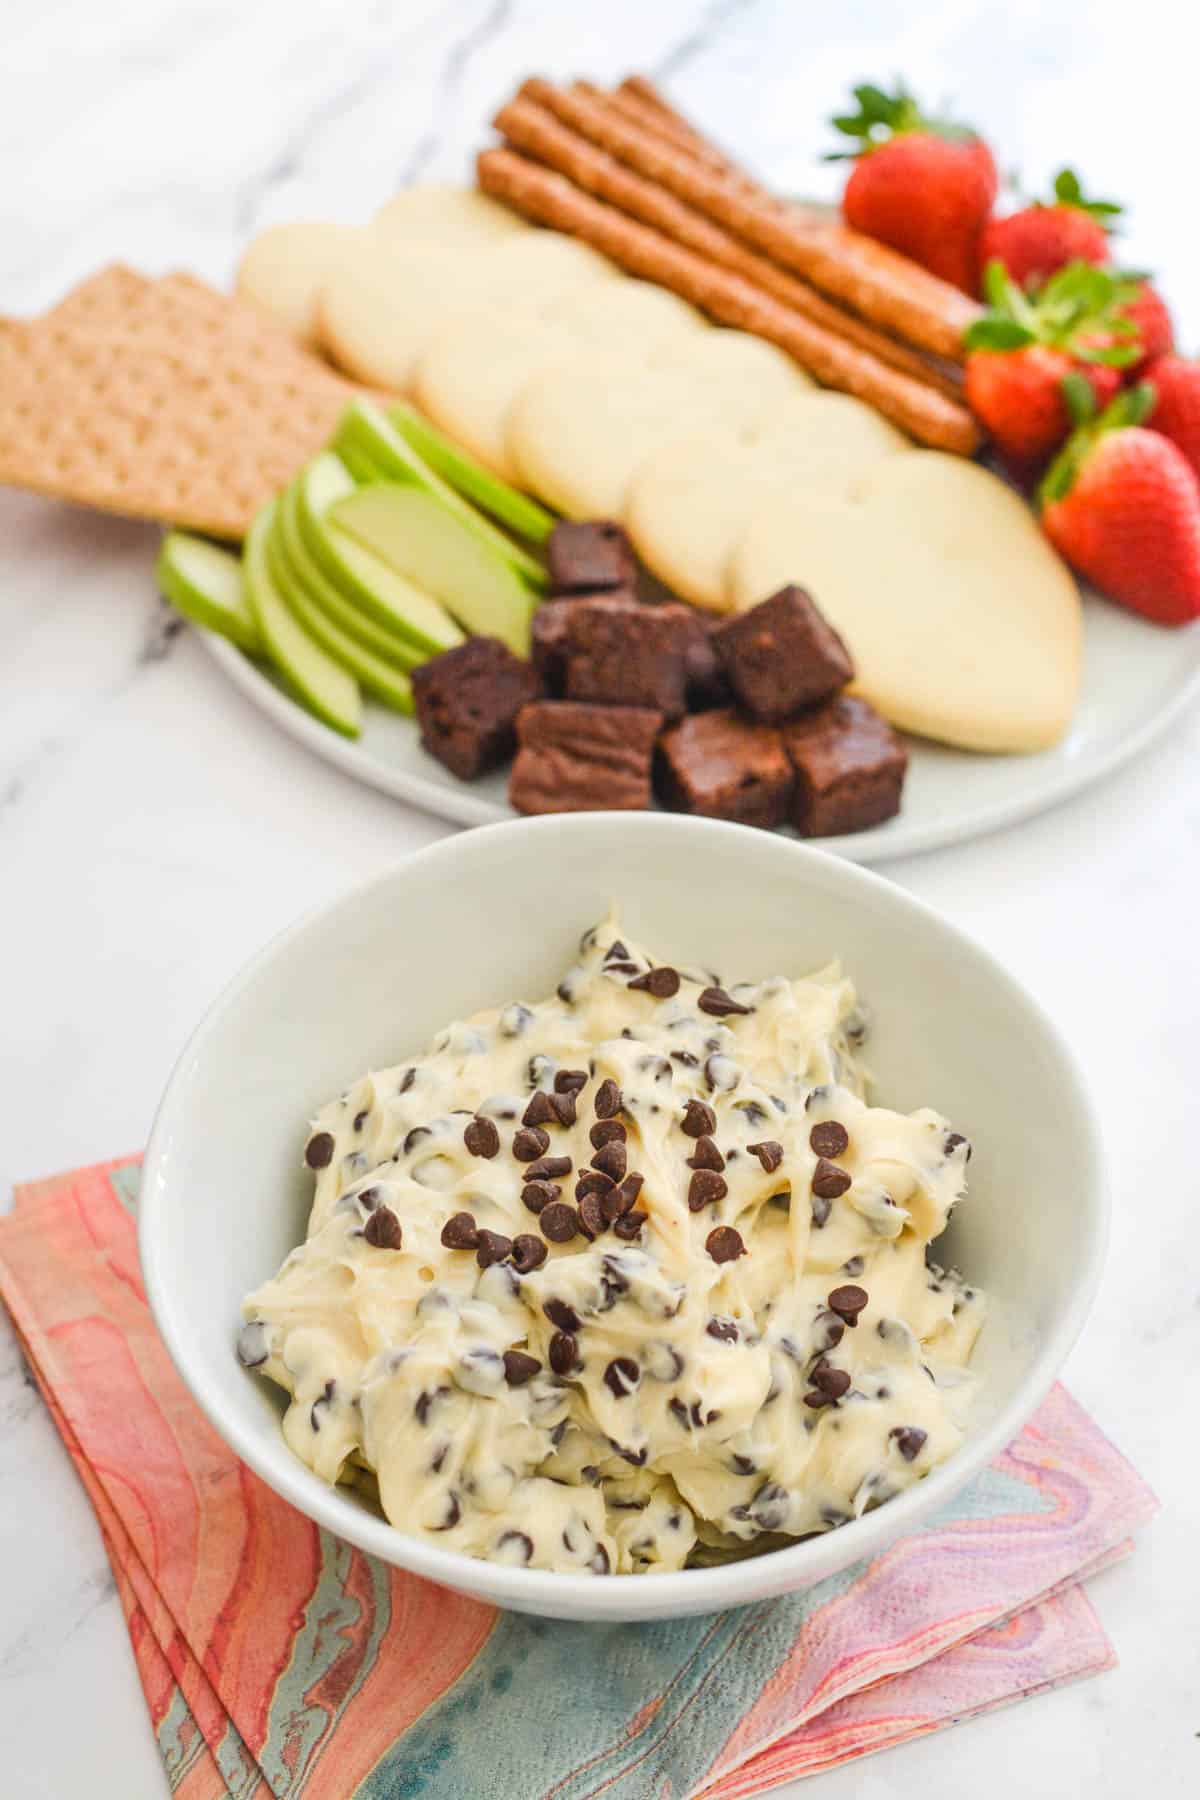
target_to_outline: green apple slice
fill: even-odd
[[[363,689],[394,710],[410,714],[413,710],[412,688],[407,676],[370,650],[331,620],[311,598],[287,559],[277,511],[266,541],[267,566],[276,589],[299,624],[328,654],[359,681]]]
[[[538,600],[512,568],[442,506],[436,497],[412,485],[381,483],[361,487],[333,504],[328,518],[367,550],[439,597],[469,631],[498,637],[520,656],[529,656],[531,619]]]
[[[555,525],[555,517],[532,499],[483,467],[413,408],[402,404],[390,408],[387,416],[401,437],[433,470],[469,500],[522,537],[544,545]]]
[[[308,551],[299,524],[297,487],[294,483],[279,496],[277,515],[271,542],[278,542],[283,559],[305,591],[307,598],[325,614],[331,623],[358,640],[366,648],[401,672],[407,672],[426,658],[426,653],[396,629],[382,625],[359,607],[328,579]]]
[[[328,580],[377,623],[407,638],[418,650],[431,655],[462,642],[463,634],[439,601],[333,522],[332,508],[358,491],[338,457],[325,452],[303,471],[296,484],[296,512],[303,543]]]
[[[349,444],[374,464],[383,480],[413,484],[435,498],[486,545],[498,553],[536,589],[543,592],[548,581],[542,564],[480,513],[434,471],[394,427],[382,408],[363,396],[353,401],[341,418],[333,443],[336,451]]]
[[[181,531],[168,531],[163,539],[156,565],[156,580],[163,595],[186,619],[224,636],[248,653],[261,653],[263,646],[244,589],[241,562],[237,555],[206,540]]]
[[[323,649],[292,614],[276,586],[267,562],[267,547],[277,507],[273,500],[258,512],[251,526],[244,549],[244,574],[248,600],[260,635],[272,660],[304,706],[323,722],[347,737],[358,738],[361,730],[362,704],[359,686],[353,675]]]

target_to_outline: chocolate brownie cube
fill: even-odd
[[[562,520],[553,528],[546,547],[547,566],[551,591],[555,595],[604,591],[634,586],[637,578],[637,562],[629,538],[619,523],[608,520],[578,521]]]
[[[471,780],[506,761],[513,753],[517,714],[542,691],[534,665],[516,656],[498,639],[479,636],[438,655],[414,669],[411,677],[416,715],[423,747],[462,780]]]
[[[682,607],[617,604],[600,597],[571,602],[567,622],[567,661],[566,694],[569,699],[635,707],[649,707],[670,719],[680,716],[686,708],[686,666],[689,632]]]
[[[853,678],[854,668],[845,644],[802,588],[789,585],[752,608],[725,621],[714,635],[714,646],[738,701],[757,718],[777,724],[807,707],[825,701]]]
[[[509,800],[523,814],[602,810],[642,810],[652,805],[651,770],[654,743],[663,723],[662,714],[651,709],[544,700],[525,706],[517,720],[518,751],[510,777]]]
[[[542,681],[544,691],[548,696],[561,697],[565,689],[568,644],[567,639],[567,625],[571,609],[579,603],[582,596],[552,597],[542,602],[533,615],[531,635],[531,657]],[[636,606],[638,602],[630,588],[586,597],[590,600],[606,606]]]
[[[746,719],[731,709],[689,715],[661,735],[656,758],[656,782],[661,799],[672,809],[768,828],[782,824],[788,815],[793,785],[792,770],[778,728]]]
[[[840,695],[782,727],[783,743],[796,773],[792,822],[804,836],[834,836],[862,830],[887,820],[899,811],[908,758],[903,741],[866,701]]]

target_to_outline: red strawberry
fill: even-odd
[[[1174,348],[1174,337],[1171,316],[1162,298],[1150,282],[1139,277],[1127,276],[1123,279],[1134,283],[1132,296],[1122,301],[1121,310],[1135,325],[1142,358],[1141,362],[1130,372],[1139,375],[1152,360],[1166,355]]]
[[[1143,384],[1121,392],[1104,413],[1081,424],[1052,466],[1039,492],[1044,530],[1074,569],[1119,602],[1164,625],[1184,624],[1200,616],[1200,490],[1184,454],[1160,433],[1140,427],[1154,402],[1153,388]]]
[[[906,254],[939,277],[974,294],[978,240],[999,188],[995,162],[985,142],[967,128],[923,116],[914,100],[901,86],[894,97],[869,84],[853,89],[860,112],[833,118],[834,127],[857,142],[855,150],[834,152],[828,160],[857,159],[843,194],[842,207],[848,224]]]
[[[1150,428],[1173,441],[1196,473],[1200,477],[1200,364],[1172,355],[1166,355],[1151,363],[1144,378],[1155,389],[1156,401],[1147,421]]]
[[[979,267],[981,274],[991,260],[1000,260],[1011,278],[1023,288],[1039,285],[1061,268],[1076,260],[1102,266],[1109,262],[1108,225],[1122,210],[1115,202],[1085,200],[1077,177],[1070,169],[1062,169],[1054,181],[1055,202],[1049,204],[1035,203],[1005,217],[989,221],[981,235]]]
[[[1120,318],[1117,306],[1119,285],[1110,274],[1079,263],[1057,273],[1036,296],[1025,296],[997,262],[989,265],[986,280],[990,309],[967,333],[966,392],[968,402],[1008,464],[1024,471],[1050,455],[1070,432],[1072,422],[1063,382],[1074,373],[1090,384],[1096,407],[1106,406],[1121,385],[1123,367],[1139,354],[1128,340],[1132,327]]]

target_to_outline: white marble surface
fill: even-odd
[[[377,0],[352,12],[331,0],[126,0],[104,7],[48,0],[5,15],[0,61],[0,312],[33,311],[100,262],[120,256],[155,271],[183,265],[225,280],[243,237],[260,222],[307,214],[362,218],[404,178],[465,174],[490,106],[530,70],[603,76],[645,67],[782,186],[828,191],[822,120],[852,80],[903,71],[923,91],[954,94],[1034,187],[1069,156],[1097,188],[1136,200],[1127,257],[1162,268],[1179,313],[1196,331],[1200,294],[1187,164],[1169,160],[1194,111],[1194,63],[1177,6],[1098,0],[1085,9],[1056,0],[850,0],[822,11],[781,0],[611,0],[603,7],[493,0]],[[154,600],[148,531],[0,493],[0,1185],[140,1146],[167,1070],[204,1005],[263,939],[301,911],[447,829],[346,781],[281,737],[225,686],[220,673]],[[987,942],[1068,1026],[1108,1120],[1116,1212],[1112,1258],[1099,1305],[1067,1372],[1070,1385],[1155,1485],[1165,1509],[1131,1561],[1095,1582],[1094,1597],[1122,1659],[1117,1672],[818,1781],[828,1800],[886,1800],[919,1790],[933,1800],[1193,1792],[1200,1783],[1197,1370],[1200,1360],[1194,1077],[1200,986],[1195,897],[1200,870],[1200,718],[1193,716],[1161,747],[1103,790],[1022,829],[890,871]],[[93,1518],[4,1328],[0,1333],[0,1792],[9,1800],[157,1800],[166,1792]]]

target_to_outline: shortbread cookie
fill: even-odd
[[[373,227],[405,242],[422,242],[449,248],[482,248],[534,229],[523,217],[471,188],[429,184],[405,188],[382,206],[373,219]]]
[[[631,362],[667,337],[708,329],[700,315],[686,303],[646,282],[623,280],[586,283],[564,294],[551,294],[529,311],[500,311],[489,297],[437,336],[419,360],[411,380],[415,397],[429,417],[482,463],[509,482],[520,478],[507,446],[508,415],[515,398],[540,370],[569,356],[576,347],[608,345],[623,349]]]
[[[364,234],[360,228],[332,223],[301,221],[269,227],[253,239],[242,256],[235,282],[237,294],[257,306],[304,344],[316,343],[316,299],[328,275],[351,242]]]
[[[631,348],[590,348],[543,370],[522,390],[511,409],[506,444],[522,481],[544,500],[572,518],[623,517],[628,487],[639,464],[659,445],[710,420],[722,420],[730,431],[757,422],[791,394],[810,387],[808,379],[783,353],[744,333],[710,330],[668,340],[650,349],[635,367]]]
[[[848,396],[830,391],[806,391],[790,397],[780,411],[738,433],[716,422],[704,432],[690,432],[658,447],[638,468],[628,490],[625,519],[642,561],[676,594],[712,611],[727,610],[733,604],[726,587],[727,567],[748,523],[773,493],[785,509],[793,496],[817,492],[850,495],[856,483],[879,457],[911,448],[910,442],[872,409]]]
[[[1016,492],[978,464],[935,452],[915,451],[879,461],[862,479],[855,499],[794,494],[785,507],[770,495],[753,518],[730,564],[731,593],[738,607],[750,606],[789,581],[803,586],[848,644],[857,670],[855,688],[898,727],[969,750],[1028,753],[1054,745],[1069,726],[1079,681],[1081,606],[1076,584]]]

